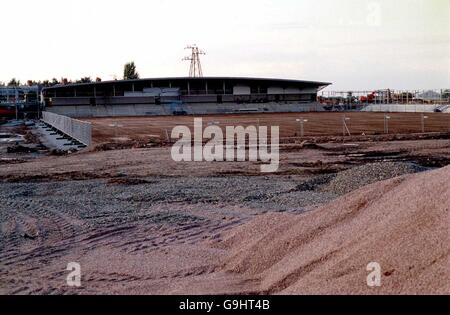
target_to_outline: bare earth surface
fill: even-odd
[[[259,164],[247,162],[199,163],[176,163],[171,160],[169,146],[143,147],[120,150],[93,150],[65,156],[40,156],[0,165],[0,294],[192,294],[247,293],[296,294],[321,293],[430,293],[449,294],[449,231],[450,168],[450,140],[445,136],[422,139],[380,141],[351,138],[346,142],[320,139],[294,142],[282,146],[280,172],[270,175],[261,174]],[[366,265],[377,261],[382,267],[383,276],[381,288],[368,288]],[[77,262],[81,264],[82,284],[80,288],[69,288],[66,283],[68,262]]]
[[[344,114],[347,119],[347,125],[351,135],[372,135],[385,133],[385,113],[372,113],[356,112],[348,113],[312,112],[310,113],[280,113],[225,115],[216,115],[202,116],[204,128],[208,127],[208,123],[213,123],[219,126],[280,126],[280,135],[283,139],[300,135],[300,123],[295,120],[302,118],[308,121],[304,123],[304,136],[342,135]],[[93,123],[93,135],[96,143],[109,142],[113,139],[122,140],[156,138],[166,139],[172,128],[178,125],[184,125],[193,127],[193,117],[189,116],[168,117],[130,117],[96,118],[82,119]],[[392,134],[422,133],[422,113],[389,113],[388,131]],[[436,113],[426,114],[424,125],[425,132],[450,132],[450,119],[448,114]]]

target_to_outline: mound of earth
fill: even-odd
[[[230,251],[230,255],[223,264],[222,270],[242,276],[250,282],[256,283],[253,292],[278,294],[450,294],[449,242],[450,212],[450,166],[439,170],[404,176],[373,184],[344,196],[326,206],[314,211],[300,215],[284,214],[271,214],[260,216],[249,223],[231,231],[216,247]],[[381,287],[369,287],[367,283],[367,265],[374,261],[381,266]]]

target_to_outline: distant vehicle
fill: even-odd
[[[10,104],[0,104],[0,117],[14,117],[16,113],[16,111],[15,106],[11,106]]]
[[[374,103],[376,95],[375,96],[375,92],[371,92],[373,93],[366,95],[368,96],[361,96],[360,98],[360,102],[363,103]]]
[[[359,97],[359,102],[362,103],[366,103],[371,104],[376,103],[387,104],[391,102],[395,99],[395,98],[394,94],[393,96],[390,90],[379,90],[371,92],[371,93],[364,96]],[[410,99],[412,100],[412,94]],[[407,99],[407,97],[404,98]]]
[[[186,116],[188,115],[186,111],[182,110],[180,111],[173,111],[173,115],[176,116]]]
[[[169,104],[171,112],[172,112],[174,116],[186,116],[187,114],[187,113],[183,108],[183,102],[181,101],[171,101]]]
[[[436,108],[435,108],[434,112],[439,113],[448,112],[446,111],[450,109],[450,105],[444,104],[446,105],[442,105]]]

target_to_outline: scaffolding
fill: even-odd
[[[25,116],[28,114],[39,115],[40,105],[40,92],[41,90],[39,86],[9,86],[7,87],[0,87],[0,107],[7,109],[13,109],[13,110],[17,119],[19,116]]]
[[[434,105],[437,107],[450,105],[450,89],[424,90],[400,90],[382,89],[384,90],[364,91],[322,91],[318,97],[318,101],[330,110],[336,111],[351,110],[359,110],[369,105],[386,104],[419,105]]]

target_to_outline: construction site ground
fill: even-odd
[[[278,113],[256,114],[222,115],[196,116],[196,118],[203,118],[203,128],[212,124],[220,126],[279,126],[281,139],[287,141],[293,137],[301,136],[301,126],[297,119],[307,120],[304,124],[304,136],[338,136],[343,134],[343,119],[345,115],[347,128],[352,136],[365,135],[402,134],[417,133],[450,132],[450,115],[442,113],[376,113],[354,112],[345,113],[339,112],[307,112],[303,113]],[[82,119],[93,124],[93,137],[94,143],[99,143],[115,141],[144,140],[151,138],[166,140],[173,127],[180,125],[193,127],[193,116],[165,116],[161,117],[130,117],[96,118]],[[386,116],[390,118],[386,125]]]
[[[170,141],[164,138],[174,125],[192,125],[192,117],[99,118],[90,120],[93,124],[94,147],[72,154],[56,155],[43,151],[38,155],[17,157],[14,163],[4,162],[0,166],[0,294],[175,294],[258,293],[259,280],[223,268],[230,252],[215,245],[225,240],[228,233],[262,215],[281,212],[296,215],[312,211],[364,186],[394,177],[441,168],[450,164],[450,116],[443,114],[429,114],[425,126],[427,133],[421,134],[421,114],[390,114],[390,134],[384,134],[384,114],[370,113],[345,113],[352,136],[342,137],[342,113],[307,113],[227,116],[207,116],[204,120],[222,125],[280,125],[282,140],[279,171],[273,174],[262,174],[259,162],[173,162],[170,153]],[[78,288],[66,285],[67,265],[71,262],[81,263],[82,286]],[[304,138],[299,138],[299,117],[307,119]],[[9,154],[1,150],[3,158]]]

